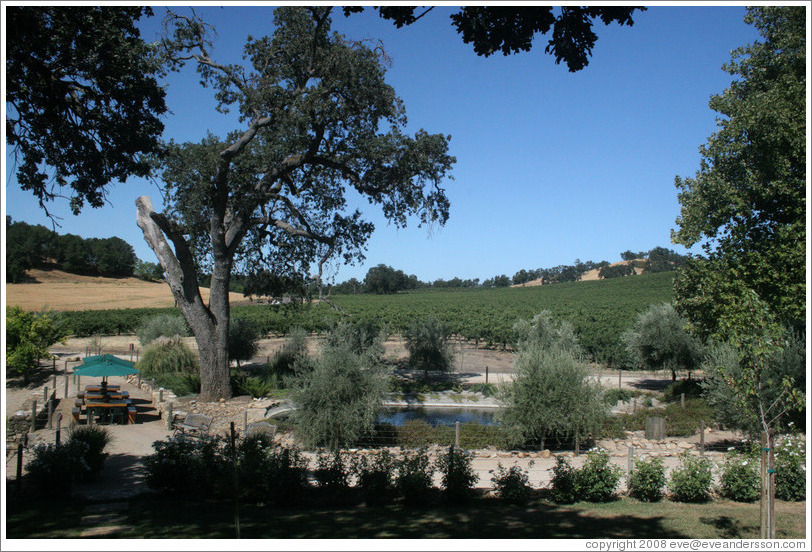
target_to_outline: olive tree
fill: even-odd
[[[647,310],[638,315],[633,325],[622,334],[622,339],[630,355],[637,363],[651,370],[667,369],[671,371],[672,380],[676,380],[676,372],[680,369],[691,371],[697,368],[702,359],[703,350],[700,341],[687,331],[687,321],[680,316],[669,302],[650,306]]]
[[[296,363],[296,375],[285,382],[290,389],[290,399],[296,406],[293,417],[298,437],[308,446],[325,446],[336,452],[341,446],[352,444],[366,432],[372,429],[387,386],[387,380],[377,356],[371,351],[360,354],[352,350],[349,344],[328,340],[318,357],[301,357]]]
[[[201,399],[210,400],[230,396],[227,344],[230,314],[228,291],[232,268],[241,262],[245,269],[261,266],[280,274],[307,274],[335,257],[350,262],[362,259],[364,245],[374,228],[351,203],[350,189],[374,205],[380,205],[386,218],[400,228],[413,216],[421,223],[445,224],[450,206],[441,183],[456,160],[447,154],[449,137],[420,130],[413,136],[405,134],[405,107],[385,80],[384,51],[331,32],[330,7],[281,7],[275,11],[273,36],[249,39],[244,50],[245,65],[217,63],[211,52],[210,27],[195,16],[169,15],[170,34],[162,42],[170,68],[191,62],[197,69],[204,84],[214,89],[219,111],[237,110],[240,127],[223,137],[209,135],[197,143],[169,144],[162,175],[170,205],[162,213],[156,212],[147,196],[137,199],[137,222],[164,269],[168,284],[197,341],[201,359]],[[205,303],[198,288],[198,266],[211,267],[210,302]]]
[[[581,438],[595,432],[606,414],[607,407],[602,400],[602,391],[600,385],[592,380],[589,366],[580,360],[580,349],[570,323],[556,324],[549,312],[544,311],[531,320],[518,323],[515,329],[520,336],[516,347],[513,382],[503,387],[500,393],[500,401],[503,406],[498,413],[498,417],[514,440],[521,442],[538,441],[543,449],[547,437],[568,438]]]

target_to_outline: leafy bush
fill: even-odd
[[[775,457],[775,475],[776,497],[786,501],[801,501],[806,500],[806,478],[805,443],[803,439],[797,436],[787,435],[776,446]]]
[[[196,354],[179,339],[170,339],[169,341],[152,343],[147,348],[135,367],[141,371],[142,375],[147,376],[154,374],[179,373],[190,373],[195,374],[199,373],[199,364]]]
[[[604,391],[603,397],[606,404],[610,405],[614,405],[621,401],[628,402],[632,397],[632,393],[626,389],[621,389],[613,388]]]
[[[165,373],[161,374],[149,374],[155,381],[156,387],[161,387],[172,390],[176,396],[181,397],[195,394],[199,394],[201,387],[201,382],[199,374],[185,373]]]
[[[530,497],[532,490],[527,472],[523,470],[517,465],[512,466],[506,470],[500,462],[495,473],[493,470],[489,473],[494,473],[491,479],[498,497],[510,503],[519,504],[525,503]],[[528,466],[531,467],[535,463],[531,461]]]
[[[683,453],[680,457],[680,466],[672,471],[668,485],[671,495],[671,499],[678,502],[697,503],[707,502],[711,495],[712,474],[710,461],[703,457],[693,457]]]
[[[156,441],[153,445],[155,452],[144,459],[146,475],[145,479],[149,487],[163,493],[181,497],[208,498],[220,494],[227,477],[231,472],[228,465],[224,439],[218,436],[191,437],[184,434],[178,434],[165,441]]]
[[[86,444],[84,458],[86,464],[90,475],[100,472],[108,455],[104,450],[111,441],[111,437],[109,431],[105,428],[96,425],[90,426],[84,426],[74,425],[69,432],[69,442],[78,442]]]
[[[183,316],[175,314],[161,313],[145,318],[136,331],[136,334],[142,346],[146,346],[159,337],[173,338],[177,336],[184,337],[191,335],[187,324]]]
[[[269,455],[264,486],[267,490],[267,498],[279,504],[296,503],[301,495],[301,491],[308,486],[307,477],[307,460],[297,448],[276,447]]]
[[[582,467],[576,473],[576,488],[579,499],[591,502],[609,502],[614,496],[615,490],[621,477],[622,470],[618,467],[610,464],[610,458],[608,452],[604,450],[593,450],[588,453],[587,458]]]
[[[472,453],[451,446],[446,453],[441,454],[438,458],[435,465],[437,471],[441,472],[444,498],[450,502],[462,502],[470,497],[472,489],[478,478],[472,468]]]
[[[343,491],[349,488],[349,482],[350,470],[346,460],[339,451],[328,452],[322,451],[317,458],[317,466],[314,475],[320,487],[336,493]]]
[[[356,457],[353,469],[357,477],[358,485],[362,490],[369,504],[379,504],[385,502],[390,492],[393,488],[395,463],[394,457],[387,449],[381,449],[373,455],[361,455]]]
[[[396,462],[397,470],[395,481],[395,486],[407,503],[418,503],[424,500],[432,486],[432,482],[434,470],[429,460],[426,449],[421,447],[405,453],[403,457]]]
[[[235,395],[249,395],[254,398],[270,397],[280,386],[276,376],[264,377],[257,377],[240,374],[231,378],[232,390]]]
[[[578,476],[577,471],[564,457],[558,456],[556,459],[556,464],[549,470],[552,471],[551,486],[551,497],[554,502],[561,504],[570,504],[576,502],[579,498]]]
[[[498,391],[496,385],[491,383],[478,383],[470,385],[468,390],[474,393],[480,393],[486,397],[491,397],[496,395]]]
[[[663,391],[664,400],[667,402],[681,401],[681,396],[683,392],[686,399],[700,399],[703,395],[703,389],[701,380],[687,379],[671,382]]]
[[[262,374],[266,377],[275,376],[279,382],[283,382],[285,377],[289,377],[295,375],[295,364],[299,359],[303,359],[307,357],[307,332],[301,328],[296,327],[291,330],[284,346],[271,357]]]
[[[644,502],[657,502],[663,497],[666,480],[664,464],[661,458],[651,458],[647,460],[636,460],[634,468],[631,472],[629,477],[628,488],[630,496]]]
[[[358,355],[368,353],[378,358],[382,358],[385,352],[383,342],[388,331],[380,326],[375,320],[367,319],[362,319],[354,323],[342,322],[335,325],[331,328],[327,335],[328,343],[333,344],[343,343],[347,344],[354,353]]]
[[[737,502],[753,502],[759,499],[760,493],[760,476],[758,468],[758,460],[732,452],[728,455],[722,468],[722,472],[720,477],[719,494],[724,497]]]
[[[51,497],[70,497],[76,480],[91,473],[86,460],[87,444],[78,440],[67,442],[63,444],[43,444],[37,445],[33,448],[31,461],[25,467],[26,472],[25,483],[29,493],[36,496]]]

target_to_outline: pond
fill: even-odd
[[[482,425],[498,425],[494,418],[496,412],[495,408],[445,407],[410,407],[388,407],[379,414],[377,422],[401,426],[408,421],[417,420],[422,420],[432,426],[453,425],[458,421],[463,424],[468,423],[478,423]]]

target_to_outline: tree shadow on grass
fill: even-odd
[[[719,538],[726,539],[736,539],[749,538],[749,534],[753,531],[748,531],[741,522],[725,515],[721,515],[716,517],[703,517],[699,520],[701,523],[715,527],[718,532]]]
[[[526,506],[511,505],[494,498],[479,498],[462,505],[435,504],[424,506],[408,506],[398,503],[371,507],[361,504],[338,507],[320,506],[315,504],[290,507],[245,505],[240,508],[241,538],[311,539],[388,538],[410,539],[427,538],[527,539],[588,538],[686,538],[683,534],[665,528],[663,517],[640,517],[633,515],[596,516],[576,507],[565,508],[534,502]],[[131,504],[132,517],[127,522],[134,525],[133,534],[146,538],[234,538],[234,512],[232,503],[171,502],[156,503],[154,498],[143,498],[150,504]]]

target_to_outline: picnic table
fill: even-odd
[[[131,404],[128,399],[100,399],[86,398],[84,401],[85,410],[88,418],[92,417],[100,423],[126,423],[128,416],[128,410]]]

